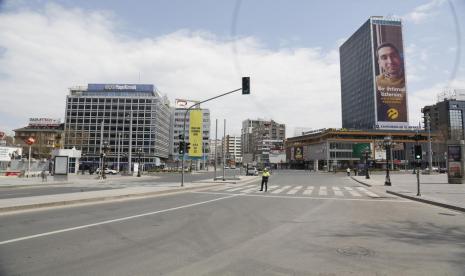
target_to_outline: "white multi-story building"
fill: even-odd
[[[225,146],[226,158],[227,159],[229,163],[242,163],[242,148],[241,137],[239,136],[235,136],[227,135],[226,138]],[[223,138],[223,142],[224,144],[224,140]]]
[[[184,135],[185,141],[189,141],[189,128],[190,116],[189,111],[186,115],[186,109],[197,102],[194,101],[177,99],[175,101],[175,106],[171,108],[171,128],[170,138],[171,136],[170,151],[171,159],[174,161],[182,160],[179,153],[180,135]],[[208,164],[208,160],[210,151],[210,114],[209,109],[199,109],[203,111],[202,112],[203,123],[202,124],[202,137],[203,141],[202,152],[203,153],[201,158],[196,158],[196,160],[204,161]],[[189,160],[193,158],[190,158],[186,152],[185,156],[185,160]],[[185,119],[185,131],[183,134],[184,123]]]
[[[221,164],[222,156],[222,140],[218,139],[217,140],[213,139],[211,139],[209,144],[210,146],[210,150],[208,154],[208,160],[210,160],[210,164],[214,164],[215,157],[215,153],[216,155],[217,164]]]
[[[141,161],[147,166],[156,166],[168,158],[170,117],[169,102],[166,96],[162,96],[154,85],[140,84],[89,84],[84,86],[70,88],[69,94],[66,98],[65,125],[64,134],[65,132],[64,149],[70,149],[75,148],[83,151],[81,160],[84,166],[94,167],[98,166],[103,147],[108,145],[107,160],[109,167],[122,164],[120,168],[127,169],[131,163]]]

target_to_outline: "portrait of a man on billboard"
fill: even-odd
[[[373,31],[375,70],[375,79],[378,121],[387,122],[408,122],[407,113],[407,96],[404,63],[401,26],[399,21],[399,25],[393,25],[373,24]]]

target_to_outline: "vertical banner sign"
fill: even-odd
[[[187,154],[191,157],[202,157],[202,149],[203,137],[202,132],[203,134],[202,125],[203,121],[202,110],[194,110],[190,111],[190,119],[189,138],[190,148]]]
[[[374,71],[375,93],[377,113],[377,123],[380,128],[391,126],[408,126],[407,96],[404,61],[404,53],[402,35],[402,26],[401,21],[381,20],[372,20],[372,25],[374,64]]]

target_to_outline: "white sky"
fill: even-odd
[[[9,133],[13,129],[25,126],[29,117],[53,117],[64,118],[65,98],[70,86],[92,83],[140,83],[153,84],[174,103],[175,98],[202,100],[241,87],[241,76],[250,76],[252,94],[247,96],[236,93],[203,105],[210,110],[213,130],[215,119],[227,119],[227,133],[240,136],[241,120],[258,118],[271,119],[287,125],[287,136],[293,136],[295,127],[320,128],[341,126],[339,65],[338,46],[360,26],[372,13],[358,19],[348,32],[336,34],[331,45],[322,47],[314,43],[306,47],[296,37],[294,45],[291,38],[280,40],[280,45],[271,45],[256,35],[239,34],[234,40],[204,28],[178,28],[158,34],[142,34],[132,35],[127,19],[118,18],[118,11],[80,8],[78,4],[66,5],[40,2],[39,6],[30,7],[22,2],[13,8],[0,13],[0,129]],[[435,24],[435,17],[442,18],[450,14],[448,1],[435,1],[416,1],[422,4],[405,11],[393,11],[404,19],[404,44],[406,48],[406,66],[409,97],[410,123],[416,125],[420,119],[420,108],[427,104],[434,104],[436,94],[446,86],[465,87],[462,58],[458,58],[457,51],[457,39],[463,32],[463,25],[459,33],[453,33],[446,42],[434,31],[417,39],[416,34],[422,32],[421,24]],[[459,59],[458,66],[454,65],[454,58]],[[455,76],[451,82],[450,75]]]

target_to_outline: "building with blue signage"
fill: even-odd
[[[118,170],[127,170],[131,164],[140,163],[147,169],[161,164],[168,158],[169,152],[170,114],[169,102],[166,96],[162,96],[154,85],[140,84],[89,84],[84,86],[70,88],[69,94],[66,99],[65,128],[65,138],[64,147],[70,149],[74,147],[82,151],[81,162],[81,169],[94,169],[100,166],[101,154],[105,154],[106,166]]]

